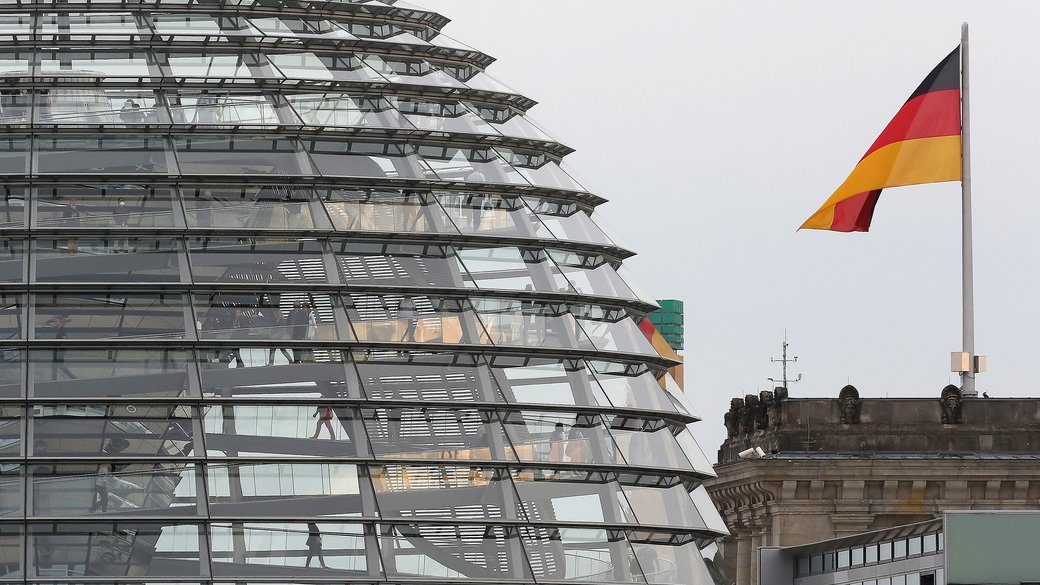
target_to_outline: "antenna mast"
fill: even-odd
[[[773,378],[768,378],[768,380],[774,383],[780,382],[784,388],[789,388],[789,384],[801,381],[802,377],[801,373],[798,374],[797,378],[792,380],[788,378],[788,363],[797,363],[798,357],[788,358],[788,349],[789,345],[787,339],[787,332],[785,328],[784,339],[782,343],[782,357],[779,359],[775,358],[771,358],[771,362],[776,363],[781,363],[782,371],[782,377],[779,381]]]

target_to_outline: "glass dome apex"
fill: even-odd
[[[629,252],[598,225],[593,210],[603,200],[586,190],[560,163],[570,151],[525,116],[532,102],[484,72],[491,58],[443,35],[444,18],[402,2],[158,2],[0,2],[0,450],[0,579],[10,582],[230,583],[551,583],[570,582],[698,585],[709,582],[700,549],[725,531],[700,484],[714,473],[686,426],[698,420],[664,373],[671,361],[657,353],[637,323],[654,306],[621,268]]]

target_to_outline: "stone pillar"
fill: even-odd
[[[758,585],[752,583],[750,579],[752,562],[751,555],[751,533],[747,530],[740,530],[735,532],[737,547],[737,557],[736,561],[737,569],[735,577],[736,581],[736,585]]]

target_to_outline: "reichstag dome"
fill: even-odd
[[[0,5],[0,255],[0,583],[629,583],[699,585],[712,582],[702,551],[726,530],[700,482],[714,473],[686,426],[697,418],[638,323],[655,306],[620,266],[630,253],[599,227],[593,210],[604,200],[584,189],[560,163],[570,151],[524,115],[534,103],[484,72],[493,59],[441,33],[446,17],[393,0],[1,0]]]

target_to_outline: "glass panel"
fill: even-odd
[[[125,348],[68,349],[32,350],[30,354],[34,397],[67,398],[120,397],[130,399],[137,397],[151,398],[188,396],[196,394],[188,380],[195,369],[189,363],[195,360],[190,351],[182,349],[152,348]]]
[[[195,465],[186,463],[103,463],[40,465],[33,467],[33,514],[40,516],[83,516],[110,513],[146,513],[150,515],[179,516],[193,516],[197,514]]]
[[[154,13],[149,16],[152,26],[159,35],[181,36],[207,36],[207,37],[252,35],[256,34],[243,19],[225,14],[216,15],[195,13]]]
[[[0,456],[9,457],[17,457],[22,455],[21,449],[23,432],[22,415],[22,411],[21,407],[13,406],[0,406]]]
[[[552,142],[557,141],[530,119],[509,108],[492,108],[488,106],[466,103],[468,107],[486,121],[490,123],[497,132],[505,136],[540,141]]]
[[[581,464],[586,463],[623,464],[620,454],[605,430],[598,416],[569,413],[524,411],[505,414],[503,421],[507,433],[520,460],[526,462],[539,462]]]
[[[591,366],[596,378],[612,405],[616,408],[627,408],[673,412],[677,411],[652,373],[646,369],[642,369],[632,372],[620,370],[605,362],[592,362]]]
[[[574,316],[559,304],[541,304],[535,301],[524,301],[509,299],[484,299],[471,299],[475,309],[494,345],[506,345],[594,349],[592,342],[585,335]]]
[[[157,227],[174,227],[175,204],[171,187],[127,184],[105,184],[101,185],[83,185],[38,187],[34,189],[34,224],[41,227],[100,227],[113,228],[136,227],[144,228]]]
[[[365,96],[354,97],[346,94],[329,92],[322,94],[285,95],[285,97],[302,119],[305,124],[319,126],[400,129],[414,129],[412,124],[400,112],[393,108],[387,98],[380,96],[373,97]]]
[[[620,485],[612,478],[612,474],[593,472],[547,469],[517,469],[512,476],[521,501],[520,505],[526,518],[533,522],[579,522],[621,524],[635,521]]]
[[[370,468],[380,514],[382,518],[495,519],[516,519],[517,510],[516,499],[512,486],[504,470],[460,464],[450,465],[377,465]]]
[[[147,456],[172,458],[191,455],[193,448],[193,436],[190,407],[169,405],[102,405],[47,404],[34,406],[32,423],[34,434],[33,455],[40,456],[94,457],[98,458]]]
[[[233,78],[239,80],[244,80],[254,78],[281,78],[282,76],[270,66],[262,66],[263,59],[259,54],[242,52],[230,54],[209,53],[205,54],[173,53],[160,53],[160,57],[165,58],[165,64],[171,77],[202,78],[209,80],[217,80],[225,78]]]
[[[198,174],[299,175],[313,173],[305,158],[298,150],[294,141],[287,138],[274,138],[270,139],[249,137],[222,138],[216,137],[176,137],[174,141],[181,170],[183,174]]]
[[[476,460],[516,461],[495,414],[474,409],[457,409],[413,408],[362,408],[362,415],[373,452],[377,458]]]
[[[278,103],[274,94],[229,92],[212,92],[208,90],[196,91],[181,90],[166,93],[172,121],[176,124],[273,126],[286,125],[298,125],[300,122],[288,106]]]
[[[51,89],[38,90],[34,100],[36,121],[43,124],[92,126],[101,125],[123,126],[144,124],[167,123],[169,119],[165,110],[157,101],[154,92],[142,90],[91,88],[87,87],[56,87]]]
[[[25,227],[26,188],[12,185],[3,185],[0,189],[0,228],[20,228]]]
[[[884,542],[879,544],[879,562],[886,562],[892,560],[893,548],[891,542]]]
[[[537,249],[500,246],[502,247],[456,247],[456,253],[466,270],[464,284],[468,288],[554,292],[572,292],[567,281],[542,250]],[[533,301],[524,302],[526,309],[533,313],[535,308]]]
[[[723,535],[729,531],[725,522],[722,518],[706,488],[702,485],[689,493],[702,519],[705,523],[707,529],[715,531]]]
[[[456,231],[441,208],[431,200],[429,194],[412,191],[384,191],[334,189],[323,193],[322,198],[337,231],[370,231],[455,233]]]
[[[459,344],[488,343],[488,337],[464,299],[441,298],[424,295],[409,296],[405,295],[387,295],[383,296],[355,294],[343,297],[356,339],[360,341],[383,342],[405,342]]]
[[[199,556],[199,527],[195,525],[162,524],[146,522],[98,522],[85,524],[72,524],[66,523],[30,525],[29,534],[35,554],[29,561],[32,567],[29,574],[36,577],[61,577],[142,575],[175,577],[196,576],[203,574]]]
[[[476,357],[468,354],[432,353],[411,354],[406,352],[357,351],[354,360],[366,397],[372,400],[387,401],[403,400],[448,403],[481,401],[486,402],[504,402],[500,392],[485,368],[478,365]]]
[[[674,485],[651,487],[627,484],[623,480],[622,488],[630,506],[640,524],[686,528],[697,530],[708,528],[686,488],[680,482]]]
[[[362,82],[386,82],[385,78],[364,63],[357,57],[350,54],[320,55],[310,52],[295,52],[280,54],[271,54],[267,55],[268,60],[275,65],[287,77],[292,78],[331,81]]]
[[[632,556],[631,548],[621,533],[585,528],[556,528],[523,526],[519,528],[525,550],[535,570],[535,576],[540,581],[554,581],[612,583],[643,582],[637,571],[633,576],[630,560]]]
[[[690,543],[679,546],[632,542],[632,547],[635,553],[635,564],[641,569],[649,585],[701,585],[713,583],[713,576],[709,574],[696,543]]]
[[[493,582],[531,578],[531,571],[521,549],[515,531],[502,526],[467,525],[463,526],[416,525],[380,526],[380,544],[388,578],[421,577],[458,580],[469,578]]]
[[[62,51],[45,51],[40,54],[40,72],[45,75],[56,75],[72,77],[87,77],[102,81],[106,79],[122,77],[147,78],[151,76],[146,52],[129,50],[64,50]]]
[[[207,481],[210,515],[215,516],[251,517],[255,516],[296,518],[326,516],[360,516],[362,511],[361,494],[356,465],[341,463],[273,463],[269,464],[232,464],[224,465],[210,464],[207,469]]]
[[[518,197],[484,193],[435,191],[434,194],[449,216],[457,229],[463,233],[488,234],[523,237],[552,238],[552,234]]]
[[[24,304],[24,298],[18,295],[6,294],[0,295],[0,339],[14,340],[19,339],[25,339],[25,335],[22,330],[22,308]]]
[[[23,273],[23,268],[24,250],[25,242],[22,240],[0,239],[0,282],[19,282],[24,278]]]
[[[303,341],[334,341],[349,338],[349,331],[338,298],[327,293],[283,292],[251,292],[244,290],[239,293],[218,293],[194,296],[195,311],[197,315],[200,339],[211,340],[280,340],[294,347],[294,362],[315,361],[311,350],[290,342]],[[238,349],[231,349],[237,367],[246,367]],[[279,320],[279,313],[285,317]]]
[[[343,363],[343,355],[337,350],[315,348],[309,352],[301,348],[299,356],[300,362],[296,362],[292,350],[278,346],[261,348],[245,348],[238,350],[246,366],[241,368],[234,358],[234,351],[226,348],[201,349],[200,353],[202,372],[202,389],[206,396],[245,398],[291,397],[298,398],[316,398],[357,397],[360,393],[355,379],[348,377],[348,372]]]
[[[180,281],[179,251],[180,241],[151,238],[134,238],[112,236],[101,238],[35,239],[33,243],[35,282],[176,282]],[[4,265],[0,255],[0,269]]]
[[[938,548],[937,534],[929,534],[923,536],[923,547],[922,551],[924,554],[928,554],[936,552]]]
[[[394,105],[409,122],[417,129],[432,132],[459,133],[497,135],[496,131],[483,119],[469,110],[459,101],[435,100],[424,98],[396,97],[392,99]]]
[[[420,158],[416,156],[411,146],[406,144],[351,141],[319,140],[303,140],[305,148],[322,176],[337,176],[391,179],[427,179],[434,180],[438,178]]]
[[[0,517],[17,519],[22,516],[25,495],[23,487],[23,467],[16,464],[5,464],[0,469]],[[3,576],[3,561],[0,559],[0,576]]]
[[[22,36],[32,34],[32,15],[29,13],[13,13],[0,16],[0,36],[5,40],[9,41]]]
[[[79,40],[123,40],[140,35],[134,16],[128,12],[114,12],[112,13],[46,13],[40,15],[37,30],[44,35],[50,36],[59,35],[66,39]],[[143,33],[147,34],[151,31],[146,27]]]
[[[702,474],[706,477],[714,477],[715,473],[712,463],[708,460],[701,448],[694,438],[690,430],[689,424],[675,435],[675,439],[683,453],[690,462],[692,469]]]
[[[878,547],[877,543],[872,545],[867,545],[865,548],[865,564],[874,564],[878,562]]]
[[[356,241],[333,241],[332,246],[342,282],[346,285],[417,287],[462,287],[463,270],[455,256],[446,246],[434,244],[387,243]]]
[[[668,469],[692,469],[691,465],[676,441],[672,429],[659,420],[641,419],[617,416],[612,418],[610,432],[620,451],[630,465],[641,467],[654,467]]]
[[[22,525],[0,525],[0,577],[7,578],[16,577],[20,579],[24,576],[22,565],[24,556],[23,547],[24,535]]]
[[[298,230],[324,226],[327,222],[320,219],[323,214],[318,209],[311,190],[290,187],[258,185],[237,187],[209,186],[184,190],[184,203],[188,226],[194,228]]]
[[[379,576],[379,562],[373,542],[370,548],[361,524],[328,522],[308,523],[267,523],[213,524],[211,528],[211,559],[214,576],[243,576],[300,578],[306,575],[334,575]]]
[[[287,457],[316,456],[335,457],[356,456],[365,452],[364,437],[358,436],[359,426],[354,424],[355,414],[352,408],[343,405],[323,404],[317,406],[305,405],[225,405],[203,406],[207,449],[209,457]]]
[[[463,89],[467,87],[451,76],[425,61],[411,58],[367,55],[364,58],[365,63],[392,83],[411,84],[426,86],[450,87]]]
[[[24,396],[23,389],[23,381],[24,375],[22,371],[22,364],[24,357],[22,350],[11,348],[0,348],[0,398],[13,398]],[[0,435],[0,443],[2,443],[2,435]]]
[[[87,293],[34,294],[35,318],[33,335],[35,339],[102,339],[117,338],[156,339],[182,339],[186,338],[185,325],[185,304],[183,295],[176,293],[157,294]]]
[[[547,250],[550,257],[555,261],[574,289],[579,293],[613,297],[629,300],[635,300],[640,299],[619,275],[611,264],[607,263],[601,256],[590,256],[558,250]]]
[[[550,159],[542,153],[525,152],[496,146],[496,151],[532,185],[536,186],[577,191],[586,190],[561,168],[558,163]]]
[[[441,145],[423,144],[418,147],[418,153],[433,170],[440,179],[445,181],[529,185],[518,172],[503,160],[490,148],[466,148],[449,145]]]
[[[26,164],[29,145],[28,138],[19,136],[9,136],[0,139],[0,174],[23,175],[27,173],[27,169]]]
[[[577,321],[582,330],[591,338],[597,349],[603,350],[636,353],[647,355],[658,355],[656,351],[636,324],[634,320],[624,311],[610,311],[609,315],[597,315],[592,318],[578,318]],[[591,311],[598,312],[598,308],[590,308]]]
[[[280,36],[296,38],[312,38],[317,37],[335,39],[357,39],[355,37],[332,23],[325,20],[284,17],[279,18],[273,17],[262,18],[256,17],[248,19],[251,24],[266,36]]]
[[[574,203],[561,202],[527,196],[523,198],[557,239],[568,240],[611,246],[615,245],[606,234],[596,225],[592,222],[591,218]]]
[[[165,174],[167,170],[166,142],[162,137],[152,136],[127,137],[121,136],[66,136],[38,136],[35,141],[37,154],[36,171],[40,173],[135,174]]]
[[[494,357],[492,361],[492,372],[510,403],[576,405],[588,405],[599,404],[601,391],[584,367],[581,362],[567,362],[560,360],[541,358],[531,358],[515,363],[509,363],[511,359],[504,357]]]
[[[188,240],[193,281],[197,283],[207,282],[246,283],[328,283],[321,241],[310,239],[201,238],[200,238]],[[268,317],[268,326],[282,328],[277,338],[288,339],[288,332],[285,328],[284,317],[273,314]]]
[[[920,536],[915,536],[908,539],[908,556],[914,556],[922,554],[922,540]]]

